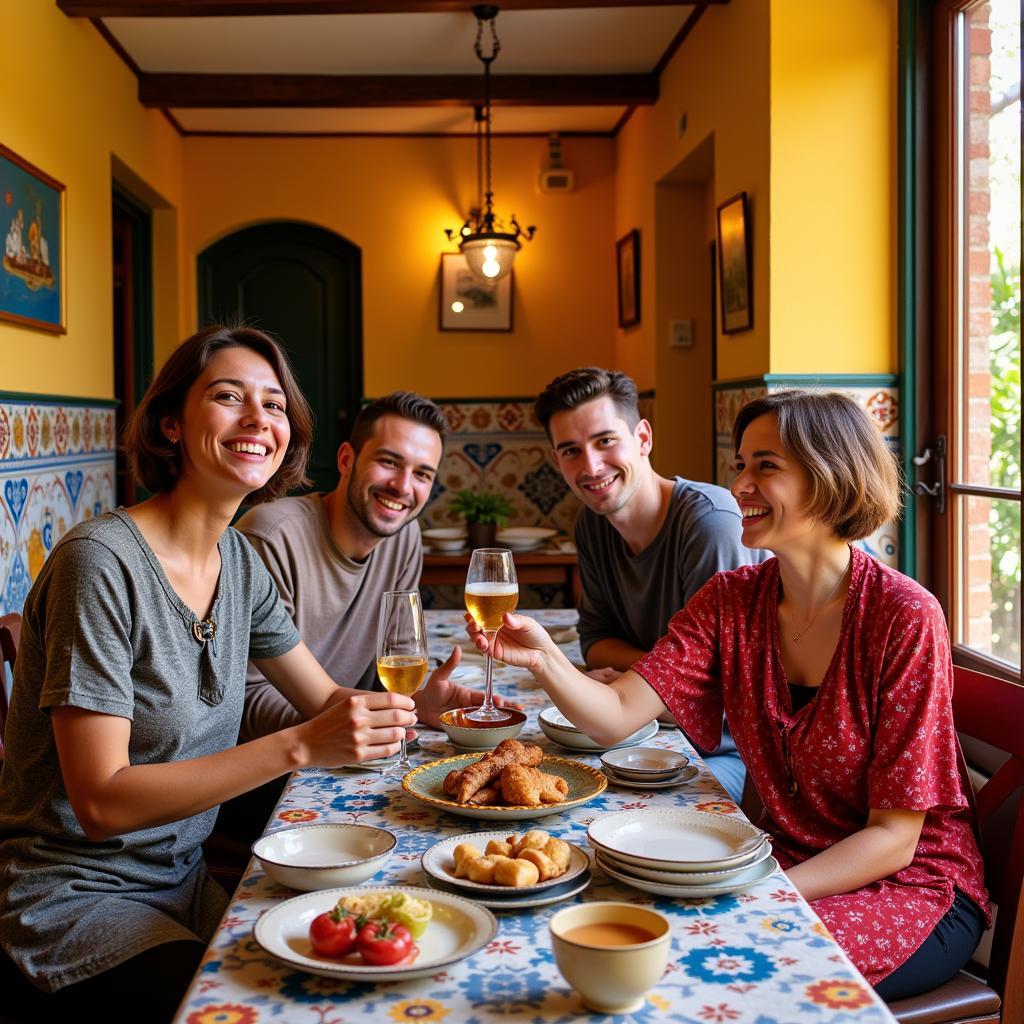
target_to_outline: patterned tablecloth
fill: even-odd
[[[673,920],[673,946],[668,970],[641,1010],[614,1020],[703,1024],[793,1024],[797,1022],[893,1022],[893,1018],[780,871],[738,895],[687,901],[653,897],[607,878],[595,866],[593,882],[583,894],[559,905],[498,914],[500,932],[487,947],[449,970],[425,979],[381,985],[339,981],[297,972],[264,953],[253,939],[253,925],[264,911],[296,893],[271,883],[253,862],[233,898],[175,1021],[179,1024],[252,1024],[274,1021],[332,1024],[357,1021],[471,1023],[516,1019],[532,1024],[613,1019],[586,1013],[555,966],[547,927],[552,913],[574,901],[616,899],[652,905]],[[399,846],[387,869],[367,885],[424,885],[419,856],[441,838],[500,826],[438,812],[405,795],[398,781],[367,771],[306,770],[293,776],[267,829],[311,821],[362,822],[391,830],[399,836]],[[679,788],[641,792],[611,785],[599,798],[566,814],[544,817],[537,826],[586,847],[586,826],[596,817],[612,811],[650,807],[687,807],[727,815],[742,813],[701,763],[700,777]],[[535,714],[550,701],[528,674],[503,666],[495,671],[498,691],[520,702],[532,716],[520,737],[537,743],[554,754],[577,757],[549,742],[536,725]],[[428,612],[433,657],[447,655],[446,645],[465,639],[460,612]],[[575,611],[536,612],[571,658],[580,660],[572,626]],[[416,764],[454,753],[443,733],[427,730],[411,755]],[[677,730],[663,729],[651,743],[695,754]],[[459,671],[466,685],[482,685],[482,660],[469,655]],[[578,758],[599,765],[597,755]]]

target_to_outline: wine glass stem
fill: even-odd
[[[401,767],[408,767],[407,744],[404,732],[401,738],[401,745],[400,756],[398,764]]]
[[[493,664],[492,643],[498,631],[485,631],[485,635],[488,643],[487,649],[484,699],[481,710],[489,711],[494,709],[493,696]]]

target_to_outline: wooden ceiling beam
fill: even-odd
[[[376,75],[352,76],[308,75],[140,73],[138,96],[143,106],[164,108],[373,107],[473,106],[482,103],[482,77],[478,75]],[[497,106],[571,106],[652,105],[658,98],[658,79],[653,73],[622,75],[494,75],[491,80],[492,103]]]
[[[57,0],[58,7],[70,17],[169,17],[258,16],[324,14],[417,13],[470,11],[476,0]],[[698,2],[726,5],[730,0],[498,0],[501,11],[526,10],[658,6],[693,6]]]

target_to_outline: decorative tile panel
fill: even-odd
[[[72,526],[113,507],[115,500],[115,412],[113,404],[88,403],[39,396],[24,398],[0,395],[0,614],[20,612],[32,584],[52,548]]]
[[[869,414],[878,427],[890,449],[898,456],[900,451],[898,378],[894,375],[787,375],[767,374],[760,378],[737,381],[724,381],[715,384],[715,460],[716,470],[715,483],[728,487],[734,476],[734,453],[732,445],[731,430],[740,409],[750,401],[767,393],[792,388],[842,392],[857,401]],[[870,536],[857,542],[858,546],[889,566],[898,567],[898,523],[886,524]]]

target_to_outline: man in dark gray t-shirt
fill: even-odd
[[[650,423],[639,416],[637,385],[624,373],[584,367],[554,379],[536,401],[536,413],[551,439],[555,461],[571,491],[584,503],[575,527],[582,591],[579,628],[582,650],[591,674],[608,682],[646,653],[666,631],[670,618],[717,572],[764,560],[766,554],[742,546],[740,511],[728,490],[714,485],[659,476],[649,462],[654,437]],[[727,727],[723,726],[722,745],[706,762],[737,803],[742,795],[745,771]]]

